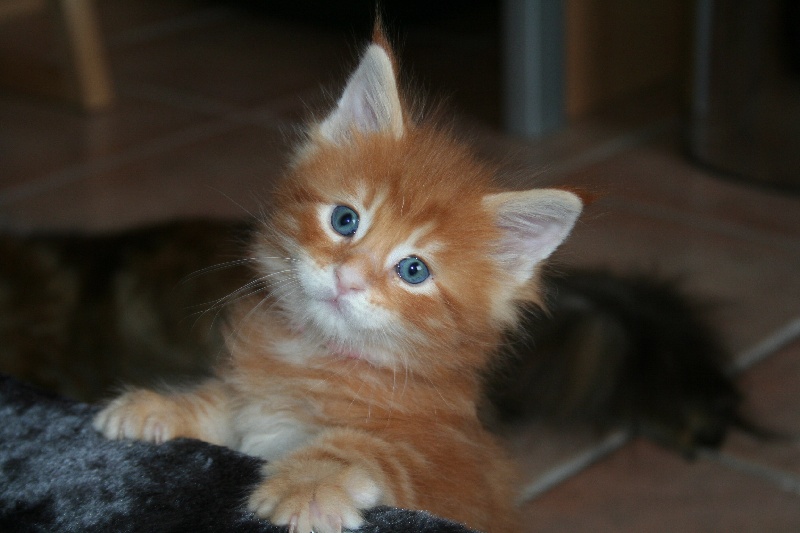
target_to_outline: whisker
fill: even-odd
[[[206,186],[210,189],[219,194],[223,196],[232,203],[243,211],[252,219],[256,218],[254,214],[239,202],[229,195],[223,191],[215,187],[211,186]]]
[[[239,321],[239,326],[233,330],[237,337],[238,337],[241,330],[247,323],[255,312],[266,302],[270,299],[271,295],[272,294],[268,294],[261,298],[258,303],[254,305],[252,309]]]
[[[259,293],[265,288],[260,286],[259,288],[243,294],[240,294],[235,297],[226,297],[218,301],[213,305],[207,309],[202,311],[199,311],[189,316],[197,316],[194,325],[198,325],[197,324],[201,318],[212,311],[216,311],[211,321],[209,328],[209,330],[213,328],[214,325],[224,309],[229,305],[242,300]]]
[[[201,317],[207,313],[215,310],[219,313],[223,309],[232,304],[259,292],[265,289],[266,285],[261,286],[249,292],[247,291],[253,287],[242,287],[218,299],[191,306],[186,309],[202,308],[188,315]]]
[[[190,316],[196,316],[195,327],[201,318],[212,311],[216,311],[209,326],[209,330],[213,329],[222,312],[227,306],[255,295],[269,287],[267,279],[277,275],[292,271],[292,269],[283,269],[285,270],[273,272],[255,279],[249,282],[221,298],[191,307],[204,307],[204,309],[191,314]]]
[[[243,258],[210,266],[198,270],[184,277],[180,283],[183,284],[188,282],[202,275],[239,266],[252,262],[259,261],[255,258]]]
[[[274,300],[272,307],[285,301],[294,291],[294,289],[300,285],[300,280],[289,278],[288,279],[272,285]],[[290,291],[286,291],[287,287],[293,289]]]

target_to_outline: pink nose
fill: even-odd
[[[336,276],[336,284],[338,294],[344,294],[353,291],[359,291],[364,290],[367,286],[366,281],[361,271],[352,265],[345,264],[338,267],[335,272]]]

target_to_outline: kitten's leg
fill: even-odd
[[[278,525],[288,525],[291,532],[339,533],[343,529],[357,529],[364,522],[360,511],[380,505],[400,505],[414,508],[414,493],[409,472],[425,468],[423,458],[409,446],[397,443],[392,444],[365,432],[345,429],[334,429],[326,432],[310,445],[264,467],[267,478],[250,497],[249,506],[252,511]]]
[[[137,439],[159,443],[179,437],[195,438],[219,445],[228,445],[230,440],[229,419],[229,394],[224,383],[218,380],[212,379],[187,392],[161,393],[144,389],[136,389],[125,393],[114,400],[95,417],[93,424],[96,429],[111,439]]]

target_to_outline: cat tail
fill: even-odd
[[[535,417],[554,422],[589,422],[601,430],[622,426],[690,456],[700,447],[720,447],[729,429],[736,428],[761,437],[778,436],[773,432],[759,427],[742,414],[742,397],[729,370],[730,355],[716,333],[703,319],[703,310],[680,291],[676,283],[644,275],[619,276],[601,270],[575,270],[557,274],[545,274],[543,281],[548,311],[535,307],[525,308],[522,326],[510,336],[502,366],[492,373],[487,381],[490,416],[505,422]]]

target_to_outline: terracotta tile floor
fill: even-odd
[[[107,0],[98,4],[120,101],[112,111],[87,117],[62,104],[0,89],[0,222],[3,226],[103,230],[180,216],[240,216],[258,206],[258,196],[278,173],[298,120],[325,103],[352,65],[358,48],[358,34],[351,28],[335,29],[245,12],[208,2],[144,0]],[[681,113],[656,91],[539,141],[510,138],[499,132],[497,23],[492,13],[480,12],[397,29],[403,37],[402,57],[416,81],[435,96],[445,96],[480,151],[505,162],[509,184],[570,184],[601,193],[557,258],[561,262],[684,275],[694,293],[718,305],[714,318],[737,356],[750,411],[764,423],[794,434],[800,426],[800,197],[730,181],[692,164],[681,154]],[[513,432],[511,445],[529,482],[524,509],[532,531],[800,531],[800,447],[796,441],[763,442],[734,433],[724,448],[690,463],[647,442],[616,434],[603,436],[529,426]],[[32,15],[1,25],[0,54],[38,55],[46,61],[54,59],[47,17]]]

